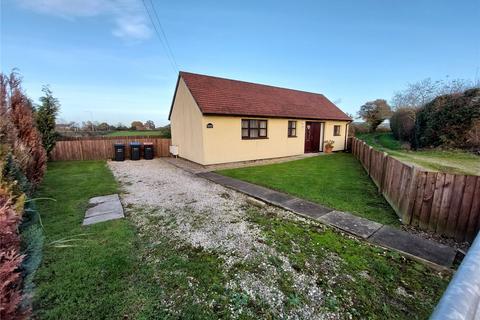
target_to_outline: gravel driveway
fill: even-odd
[[[167,235],[178,240],[178,244],[186,243],[194,247],[214,253],[222,257],[224,273],[229,274],[228,281],[225,285],[225,290],[236,290],[248,295],[249,299],[258,300],[276,317],[298,319],[333,319],[346,316],[326,311],[324,307],[325,292],[317,285],[315,277],[293,269],[288,259],[266,243],[258,226],[248,220],[249,206],[244,195],[193,175],[171,165],[160,159],[148,161],[109,162],[109,166],[116,178],[121,184],[124,192],[121,198],[128,217],[136,226],[140,233],[149,231],[155,235]],[[285,277],[291,279],[291,289],[307,299],[294,308],[285,309],[287,297],[280,284]],[[240,263],[244,264],[250,262],[260,264],[265,272],[251,272],[234,267]],[[267,215],[269,211],[293,219],[302,219],[290,213],[270,206],[265,206],[261,211]],[[151,224],[151,215],[169,219],[173,223]],[[235,318],[243,312],[232,307],[230,316]],[[330,270],[335,270],[336,256],[328,261]]]

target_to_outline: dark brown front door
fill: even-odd
[[[320,150],[320,123],[318,122],[306,122],[305,133],[305,153],[319,152]]]

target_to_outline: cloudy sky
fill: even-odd
[[[62,103],[61,118],[70,121],[90,120],[129,123],[133,120],[154,120],[156,124],[166,124],[178,70],[182,70],[323,93],[347,112],[354,113],[363,102],[377,98],[390,99],[394,91],[401,89],[408,83],[430,77],[434,79],[461,78],[473,80],[480,75],[480,1],[371,0],[307,1],[224,1],[94,0],[1,0],[1,72],[7,72],[17,67],[24,78],[24,86],[29,96],[35,100],[40,96],[42,85],[48,84]],[[156,26],[161,38],[165,32],[168,44],[159,40],[148,14],[156,21],[153,4],[162,27]]]

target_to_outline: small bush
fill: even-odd
[[[404,141],[411,141],[413,136],[415,127],[416,109],[412,108],[398,108],[392,115],[390,119],[390,127],[393,135],[397,140]]]
[[[349,126],[349,136],[355,136],[356,134],[367,133],[369,132],[369,128],[367,124],[365,123],[352,122]]]
[[[466,90],[463,94],[450,94],[439,96],[419,110],[416,117],[414,137],[412,143],[415,148],[432,147],[479,148],[478,140],[472,139],[471,135],[474,131],[480,117],[480,88]]]

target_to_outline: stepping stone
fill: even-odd
[[[100,215],[94,216],[87,218],[85,218],[82,225],[86,226],[87,225],[95,224],[101,222],[119,219],[124,218],[124,217],[123,213],[113,212],[109,212],[111,213],[105,213]]]
[[[373,243],[386,247],[398,250],[408,254],[413,255],[440,265],[450,267],[452,264],[456,253],[453,248],[443,245],[437,243],[388,226],[384,226],[374,234],[369,240]]]
[[[340,229],[365,239],[369,237],[382,227],[383,225],[379,223],[363,218],[355,216],[349,213],[336,211],[333,211],[318,218],[321,222],[334,226]]]
[[[89,201],[90,208],[86,210],[85,218],[82,225],[89,225],[101,222],[106,221],[117,219],[124,218],[124,212],[118,194],[111,195],[103,196],[91,198]]]
[[[299,214],[307,216],[311,218],[318,218],[328,213],[333,211],[332,209],[301,199],[296,198],[282,204],[282,207]]]
[[[92,198],[89,200],[89,204],[92,205],[93,205],[110,201],[113,201],[118,200],[119,202],[119,198],[118,194],[111,194],[113,195],[100,196]]]
[[[85,218],[87,218],[113,212],[119,212],[123,214],[123,208],[119,200],[115,200],[110,201],[97,204],[86,211]]]

